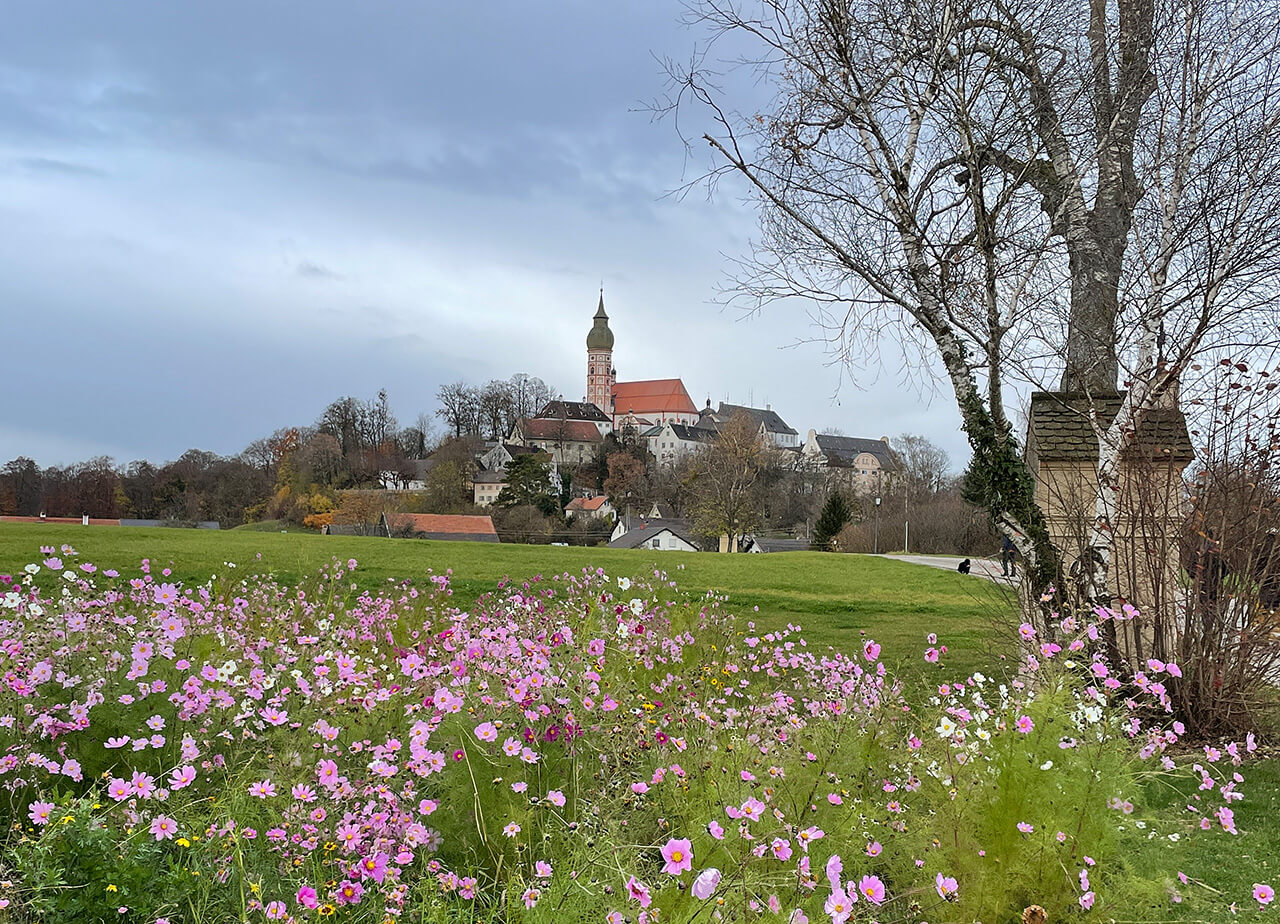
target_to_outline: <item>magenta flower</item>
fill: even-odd
[[[1252,895],[1259,905],[1264,907],[1272,902],[1275,897],[1274,889],[1269,884],[1254,883]]]
[[[335,895],[335,899],[338,904],[347,905],[359,904],[364,891],[364,887],[360,883],[349,880],[343,880],[339,885]]]
[[[276,796],[277,792],[273,782],[269,780],[264,780],[252,783],[249,789],[249,794],[261,799],[265,799]]]
[[[642,881],[636,879],[634,875],[629,877],[626,883],[626,887],[629,897],[640,904],[642,908],[648,908],[652,902],[652,898],[648,888]]]
[[[1088,891],[1081,895],[1078,901],[1081,908],[1086,911],[1092,908],[1096,899],[1096,894],[1092,891]]]
[[[670,875],[677,876],[686,870],[691,870],[693,855],[691,842],[687,839],[672,839],[660,850],[664,863],[663,871]]]
[[[1033,720],[1029,716],[1023,715],[1017,719],[1016,724],[1017,731],[1023,734],[1028,734],[1033,730],[1034,726]]]
[[[360,870],[362,875],[372,879],[378,883],[382,883],[387,872],[388,856],[380,851],[370,856],[362,859],[360,863]]]
[[[707,900],[713,895],[721,880],[721,874],[719,870],[713,867],[704,870],[698,874],[693,883],[691,890],[694,897],[700,900]]]
[[[881,652],[881,646],[873,640],[868,640],[863,647],[863,654],[866,661],[873,662],[878,658]]]
[[[778,860],[785,861],[792,857],[793,851],[790,842],[782,838],[775,838],[771,844],[771,849],[774,855]]]
[[[860,895],[873,904],[880,905],[885,900],[886,892],[884,884],[878,876],[868,875],[861,878],[858,884],[858,891]]]

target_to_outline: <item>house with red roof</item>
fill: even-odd
[[[573,499],[566,505],[565,510],[566,517],[571,518],[579,516],[584,516],[594,519],[605,519],[613,516],[614,509],[604,494],[594,497],[586,498],[578,497]]]
[[[379,532],[389,537],[420,538],[451,541],[496,542],[500,541],[490,516],[393,513],[383,512],[379,522]]]

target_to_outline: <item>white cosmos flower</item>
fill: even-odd
[[[936,729],[939,736],[945,738],[951,737],[955,733],[957,725],[948,717],[943,717]]]
[[[620,591],[624,592],[630,589],[632,583],[630,579],[625,577],[619,577],[617,581]]]

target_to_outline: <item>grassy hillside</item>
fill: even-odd
[[[998,666],[993,625],[1010,606],[993,585],[980,579],[875,557],[802,552],[759,555],[728,555],[325,536],[307,533],[114,528],[59,525],[0,524],[0,574],[40,559],[40,546],[71,543],[85,558],[126,572],[144,558],[186,580],[204,580],[231,561],[242,567],[266,569],[289,581],[311,572],[333,557],[359,560],[361,579],[371,586],[389,579],[415,579],[451,568],[455,595],[463,606],[501,581],[601,566],[614,575],[637,576],[661,567],[688,593],[727,593],[731,610],[767,629],[792,623],[803,626],[810,644],[857,648],[862,630],[881,642],[889,659],[919,662],[928,632],[937,632],[950,651],[949,672]]]

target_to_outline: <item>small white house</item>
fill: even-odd
[[[616,528],[609,544],[610,548],[621,548],[695,552],[700,551],[696,537],[691,530],[688,521],[680,519],[660,519],[654,520],[642,519],[637,522],[633,521],[632,528],[628,530],[621,521]]]

